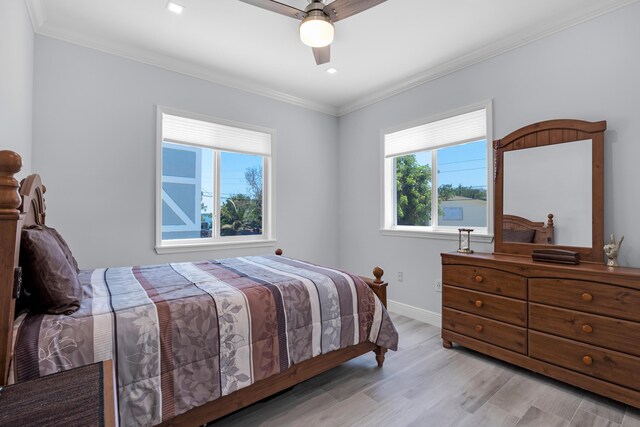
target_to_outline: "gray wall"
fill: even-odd
[[[492,98],[494,109],[494,137],[499,138],[523,126],[537,121],[560,118],[575,118],[608,121],[605,154],[605,233],[625,233],[621,264],[640,267],[640,229],[637,224],[640,205],[637,172],[640,155],[640,54],[640,3],[635,4],[418,87],[342,117],[339,128],[340,200],[340,258],[342,266],[356,273],[368,273],[372,265],[381,264],[387,272],[390,299],[440,313],[440,295],[435,292],[434,281],[440,277],[440,253],[457,249],[457,241],[383,236],[378,231],[380,224],[380,130]],[[476,251],[492,251],[492,245],[474,244]],[[396,283],[397,271],[404,271],[404,283]]]
[[[33,84],[34,63],[33,58],[34,34],[24,0],[4,0],[2,4],[2,11],[0,15],[0,150],[9,149],[17,152],[23,157],[23,168],[18,177],[25,177],[31,169]]]
[[[33,169],[41,173],[48,188],[48,221],[66,236],[84,268],[261,253],[267,250],[225,251],[159,256],[154,253],[155,201],[155,104],[164,105],[277,129],[277,243],[290,255],[323,263],[336,264],[360,274],[368,274],[377,263],[386,269],[392,300],[440,313],[440,295],[435,293],[434,282],[440,278],[440,253],[457,249],[457,241],[382,236],[380,232],[380,130],[492,98],[494,102],[494,137],[499,138],[518,128],[536,121],[559,118],[606,119],[610,128],[606,135],[606,190],[605,231],[626,234],[621,259],[622,264],[640,267],[640,229],[635,225],[640,204],[635,170],[640,156],[639,83],[640,2],[400,94],[337,119],[283,103],[45,37],[36,36],[35,55],[34,140]],[[473,244],[475,250],[492,252],[492,244]],[[397,271],[404,271],[404,283],[396,283]]]
[[[41,36],[36,36],[35,46],[34,148],[33,169],[41,174],[47,189],[47,223],[58,228],[68,241],[82,268],[200,259],[272,252],[271,248],[162,255],[155,254],[155,154],[156,104],[276,129],[276,214],[278,246],[292,256],[334,265],[338,263],[337,246],[337,119],[327,115],[115,56]]]

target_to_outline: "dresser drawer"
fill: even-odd
[[[527,333],[525,328],[515,326],[494,320],[448,308],[443,308],[442,328],[449,330],[498,346],[520,353],[526,354]]]
[[[525,300],[527,295],[526,288],[526,279],[518,275],[490,268],[479,267],[460,265],[443,265],[442,275],[444,284],[452,285],[489,293],[501,295]]]
[[[579,372],[626,387],[640,390],[640,358],[582,343],[529,330],[529,356],[556,365]]]
[[[444,284],[442,302],[443,306],[502,321],[520,326],[526,326],[526,315],[527,311],[526,302],[481,292],[471,291],[466,289],[445,285]]]
[[[531,303],[529,307],[529,327],[536,330],[620,351],[640,356],[640,323],[633,322],[559,308]]]
[[[631,320],[640,321],[640,291],[622,287],[594,282],[563,279],[529,279],[529,301],[604,315],[608,315]]]

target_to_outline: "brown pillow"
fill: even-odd
[[[55,237],[40,226],[22,229],[20,252],[25,287],[31,292],[31,308],[37,311],[52,314],[71,314],[79,309],[83,294],[82,288],[76,271],[69,262]]]
[[[44,224],[43,229],[49,233],[55,238],[62,250],[66,258],[78,274],[80,270],[78,264],[71,251],[67,243],[59,233],[58,231],[45,225]]]
[[[503,242],[529,243],[533,242],[535,234],[535,230],[511,230],[503,229],[503,233],[502,238]]]

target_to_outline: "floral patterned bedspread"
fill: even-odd
[[[312,357],[366,341],[394,350],[397,346],[398,335],[382,303],[359,277],[340,271],[279,256],[264,256],[134,267],[98,269],[79,273],[85,294],[81,308],[71,316],[28,313],[17,318],[14,332],[14,358],[9,382],[23,381],[107,359],[115,359],[121,425],[156,425],[186,411],[264,379]]]

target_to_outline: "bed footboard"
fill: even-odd
[[[374,279],[369,278],[364,276],[359,276],[372,290],[381,301],[387,309],[387,289],[388,283],[383,281],[382,278],[384,271],[381,267],[376,266],[373,270]],[[279,248],[275,250],[275,255],[279,256],[283,255],[283,250]]]
[[[373,271],[374,279],[367,278],[361,276],[361,277],[373,291],[381,301],[385,308],[387,307],[387,289],[388,283],[383,281],[382,277],[384,273],[383,269],[379,267],[375,267]],[[376,356],[376,360],[379,367],[383,367],[385,359],[386,348],[379,346],[378,345],[374,351]]]
[[[378,297],[386,308],[387,306],[387,289],[388,283],[383,281],[382,277],[384,273],[383,269],[379,267],[375,267],[373,270],[373,274],[376,279],[371,279],[366,277],[360,276],[363,280],[372,290]]]
[[[387,308],[387,291],[388,283],[383,281],[382,278],[384,271],[381,267],[376,266],[373,270],[374,279],[362,276],[359,276],[372,290],[386,308]],[[376,360],[379,367],[383,366],[385,359],[386,348],[379,346],[377,346],[374,351],[376,355]],[[275,252],[276,255],[280,256],[284,253],[282,249],[278,248]]]

